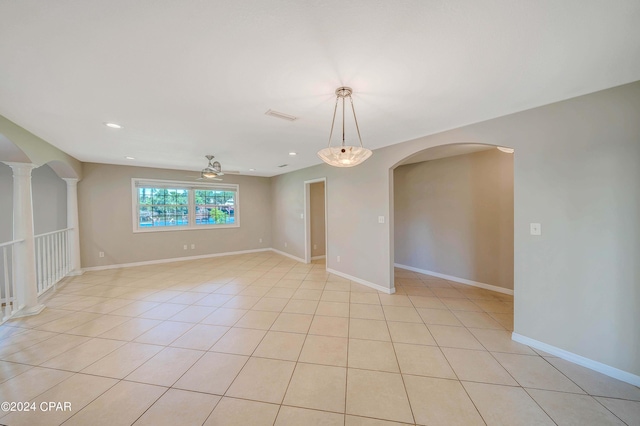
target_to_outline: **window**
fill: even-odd
[[[239,226],[238,203],[238,185],[230,184],[214,184],[152,180],[132,179],[133,223],[133,232],[144,232],[233,227]]]

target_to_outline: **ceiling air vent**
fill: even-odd
[[[298,118],[297,117],[269,109],[265,114],[266,115],[282,119],[289,121],[294,121]]]
[[[277,166],[279,168],[283,168],[288,166],[288,164],[285,164]]]

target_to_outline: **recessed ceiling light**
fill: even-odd
[[[512,148],[498,146],[497,149],[503,152],[513,154],[515,150]]]
[[[291,156],[295,156],[298,154],[295,152],[289,152],[289,155]]]
[[[136,157],[126,156],[125,159],[130,160],[134,160],[135,158]]]
[[[249,171],[255,171],[255,169],[254,168],[250,168]]]
[[[116,129],[120,129],[124,127],[116,123],[107,122],[103,123],[108,127]]]

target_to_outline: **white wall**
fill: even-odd
[[[513,290],[513,156],[493,148],[486,151],[400,166],[394,170],[394,195],[395,263]]]
[[[379,149],[363,165],[350,169],[334,169],[324,164],[273,178],[274,216],[272,229],[274,246],[303,258],[304,226],[294,219],[302,211],[303,181],[326,176],[328,200],[328,232],[327,263],[329,267],[388,288],[393,287],[392,270],[393,225],[378,225],[377,215],[392,216],[393,168],[403,159],[429,147],[454,143],[479,143],[515,147],[514,168],[514,248],[515,332],[640,376],[640,335],[637,324],[640,317],[640,166],[640,82],[615,88]],[[529,222],[542,223],[542,237],[529,236]],[[361,118],[361,126],[366,135],[366,118]],[[342,263],[337,263],[335,255],[342,255]],[[286,239],[288,248],[281,246]]]
[[[66,182],[61,179],[47,164],[32,170],[32,193],[34,216],[34,233],[37,235],[67,228],[67,213],[66,202],[67,195]]]
[[[132,214],[132,197],[131,178],[159,179],[183,181],[190,175],[197,175],[198,172],[84,163],[83,168],[83,178],[78,185],[80,235],[82,267],[89,267],[119,264],[265,248],[271,247],[271,184],[269,178],[225,175],[224,183],[239,183],[239,201],[240,227],[220,229],[178,230],[161,232],[133,233]],[[99,257],[100,250],[106,254],[104,258]],[[182,248],[187,243],[188,251]],[[195,244],[195,249],[191,250],[191,244]]]
[[[13,224],[12,220],[13,214],[13,180],[11,167],[5,164],[0,162],[0,243],[7,242],[13,240]]]

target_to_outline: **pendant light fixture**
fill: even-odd
[[[328,146],[317,153],[318,157],[331,166],[340,167],[352,167],[361,164],[372,155],[372,151],[363,147],[352,98],[352,89],[349,87],[339,87],[336,91],[336,100],[333,117]],[[345,108],[346,98],[349,99],[359,140],[359,146],[346,145],[345,140]],[[342,101],[342,142],[340,146],[331,147],[331,141],[339,101]]]

